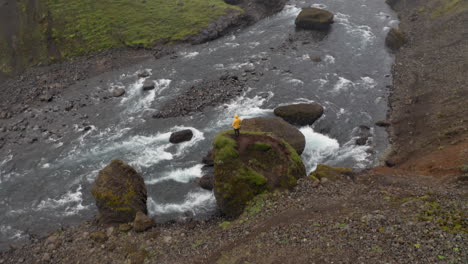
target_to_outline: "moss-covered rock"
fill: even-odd
[[[268,191],[290,189],[295,186],[299,178],[305,176],[305,168],[300,157],[294,149],[285,141],[269,133],[243,131],[238,138],[233,138],[233,131],[226,131],[217,135],[213,143],[214,148],[215,176],[214,191],[217,203],[223,213],[230,217],[235,217],[240,215],[247,204],[257,195]]]
[[[314,104],[296,104],[277,107],[274,111],[274,114],[282,118],[289,123],[300,126],[312,125],[313,123],[323,115],[324,109],[321,105],[313,103]]]
[[[316,8],[303,8],[297,17],[295,21],[296,27],[304,29],[315,30],[327,30],[334,21],[334,16],[331,12],[324,10]]]
[[[352,176],[354,171],[350,168],[340,167],[332,167],[327,165],[321,164],[319,164],[316,169],[316,170],[312,172],[308,177],[315,181],[317,180],[321,180],[325,178],[329,180],[334,181],[345,179]]]
[[[244,131],[263,132],[272,133],[276,136],[284,140],[292,146],[300,156],[304,150],[305,146],[305,138],[303,134],[295,127],[280,118],[253,118],[243,120],[241,130],[241,134]]]
[[[145,185],[142,176],[135,171],[132,167],[120,160],[113,160],[110,164],[100,171],[96,181],[92,188],[92,194],[96,201],[96,205],[98,209],[98,222],[102,224],[125,223],[133,221],[138,211],[147,214],[147,194]]]
[[[406,39],[405,36],[399,29],[391,28],[386,37],[385,42],[388,48],[389,48],[393,51],[395,51],[397,50],[406,43]]]

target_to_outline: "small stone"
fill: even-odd
[[[112,96],[115,97],[119,97],[125,94],[126,90],[125,92],[125,89],[121,88],[115,88],[112,92]]]
[[[150,76],[150,73],[148,71],[144,70],[143,71],[139,71],[137,75],[139,78],[145,78]]]
[[[172,237],[168,236],[165,236],[163,239],[164,243],[170,243],[172,241]]]
[[[107,241],[108,239],[108,238],[105,233],[99,232],[93,232],[95,233],[91,233],[89,236],[90,239],[98,243],[103,243]]]
[[[385,127],[389,127],[391,125],[390,121],[386,120],[379,120],[381,121],[377,121],[375,124],[376,126]]]
[[[106,229],[106,234],[108,237],[112,236],[115,230],[115,228],[114,227],[110,227]]]
[[[133,227],[136,232],[143,232],[155,226],[155,220],[149,217],[145,214],[143,212],[139,211],[140,212],[137,212],[135,219],[133,223]]]
[[[155,88],[155,86],[154,81],[150,80],[146,80],[143,85],[142,89],[145,91],[151,90]]]
[[[122,232],[126,232],[130,231],[133,227],[129,224],[123,224],[119,225],[119,231]]]

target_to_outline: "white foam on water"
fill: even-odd
[[[228,125],[232,122],[234,115],[239,115],[242,119],[258,117],[264,116],[269,114],[273,112],[273,109],[267,109],[261,108],[265,102],[269,101],[273,96],[273,92],[268,92],[268,97],[265,98],[257,95],[252,98],[247,97],[246,94],[252,89],[250,89],[242,95],[236,98],[230,102],[219,107],[218,106],[218,112],[222,113],[220,115],[215,122],[216,122],[214,126],[208,126],[211,128],[208,130],[215,130],[221,127]]]
[[[248,44],[250,48],[254,48],[260,45],[262,43],[258,42],[251,42]]]
[[[361,39],[361,48],[365,48],[369,44],[373,43],[376,38],[375,34],[372,31],[371,27],[370,27],[366,25],[357,25],[351,22],[350,21],[350,15],[343,14],[339,12],[335,14],[335,19],[338,23],[339,24],[344,26],[346,30],[350,35]]]
[[[305,54],[300,57],[302,59],[300,60],[307,61],[311,59],[309,54]]]
[[[377,84],[375,80],[371,78],[366,76],[367,77],[363,77],[359,78],[362,79],[358,82],[359,86],[367,89],[371,89],[375,87]]]
[[[224,47],[233,48],[239,47],[241,45],[238,43],[226,42],[224,45]]]
[[[170,131],[173,132],[189,129],[192,131],[193,135],[192,139],[189,141],[184,142],[177,144],[177,150],[174,156],[177,157],[183,156],[185,154],[189,151],[191,147],[196,146],[197,144],[205,139],[203,132],[193,127],[175,126],[176,127],[172,127]]]
[[[311,7],[313,7],[323,9],[327,8],[328,7],[324,4],[312,4]]]
[[[174,169],[168,172],[165,172],[162,177],[145,181],[145,183],[149,185],[154,184],[156,184],[160,182],[171,180],[178,182],[185,183],[187,183],[196,178],[198,178],[202,176],[202,170],[203,164],[198,164],[194,166],[187,168],[182,168],[184,169],[178,168]]]
[[[300,128],[301,133],[304,134],[306,141],[306,145],[304,151],[301,156],[303,160],[306,167],[308,174],[316,168],[317,164],[322,163],[331,157],[339,150],[340,146],[337,140],[316,132],[310,127],[307,126]]]
[[[354,85],[355,84],[351,81],[345,78],[341,77],[340,76],[338,80],[336,83],[333,88],[334,93],[335,92],[339,92],[343,90],[348,90],[348,89],[353,87]]]
[[[158,204],[150,197],[148,200],[148,207],[150,215],[152,216],[160,214],[177,213],[191,212],[193,215],[197,215],[197,214],[211,211],[216,205],[216,201],[213,193],[209,191],[203,190],[199,190],[190,192],[186,195],[183,203],[179,204]]]
[[[324,58],[324,60],[326,63],[333,64],[335,63],[335,59],[334,57],[330,55],[326,55]]]
[[[278,15],[278,16],[285,17],[290,17],[297,16],[300,12],[301,10],[302,9],[294,5],[291,5],[287,4],[283,9]],[[294,23],[294,21],[291,22]]]
[[[88,206],[82,206],[83,199],[82,188],[80,184],[76,191],[69,191],[58,199],[54,199],[48,198],[42,201],[38,204],[34,210],[37,211],[48,210],[52,210],[57,212],[61,212],[61,215],[65,216],[69,216],[77,214],[83,210],[88,209]]]
[[[338,164],[346,160],[352,159],[354,164],[353,168],[360,169],[364,169],[372,165],[372,161],[370,158],[371,154],[367,152],[370,148],[370,146],[359,146],[355,144],[356,137],[353,137],[339,149],[331,160],[332,164]]]
[[[7,237],[10,239],[19,239],[26,235],[24,233],[24,232],[7,225],[0,225],[0,233],[2,236],[3,237]]]
[[[133,92],[132,97],[131,103],[127,103],[128,107],[126,110],[127,113],[140,113],[141,111],[150,109],[151,105],[155,99],[157,94],[159,95],[170,86],[172,80],[166,79],[159,79],[153,81],[155,85],[154,89],[147,91],[142,91],[142,83],[138,86],[133,86],[132,90],[137,92]],[[126,103],[130,97],[122,99],[122,104]]]
[[[187,59],[192,59],[199,55],[199,52],[181,52],[180,55]]]
[[[288,77],[284,79],[285,82],[289,84],[291,84],[295,86],[305,85],[303,84],[305,83],[301,80],[293,78]]]

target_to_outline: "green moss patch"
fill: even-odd
[[[323,178],[326,178],[333,181],[343,179],[343,176],[347,176],[351,175],[354,171],[350,168],[340,167],[332,167],[327,165],[321,164],[319,164],[316,169],[316,170],[312,172],[308,177],[314,180],[319,180]]]
[[[437,8],[431,13],[431,17],[434,18],[447,15],[453,15],[459,13],[468,11],[468,2],[463,0],[442,0]]]

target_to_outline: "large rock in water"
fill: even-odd
[[[304,29],[315,30],[327,30],[334,21],[333,20],[334,16],[331,12],[324,10],[316,8],[303,8],[297,17],[295,21],[296,27]]]
[[[392,51],[396,51],[397,50],[406,43],[406,39],[404,35],[399,29],[391,28],[387,35],[385,40],[386,46],[392,50]]]
[[[191,140],[193,136],[193,133],[191,129],[187,129],[172,133],[169,140],[170,142],[171,143],[176,144]]]
[[[233,131],[225,131],[217,135],[213,143],[214,149],[215,166],[214,169],[215,173],[214,192],[217,203],[222,212],[229,217],[235,217],[240,215],[243,211],[246,205],[257,195],[267,191],[291,189],[296,185],[298,179],[306,175],[305,168],[300,157],[294,149],[287,143],[283,140],[274,136],[270,133],[252,132],[243,132],[236,140],[233,135]]]
[[[280,106],[274,110],[274,114],[282,118],[289,123],[300,126],[312,125],[313,123],[323,115],[324,109],[321,105],[317,104],[293,104],[295,105]]]
[[[297,128],[286,122],[280,118],[253,118],[251,119],[246,119],[242,121],[241,134],[245,131],[262,132],[269,132],[284,140],[292,146],[300,156],[304,150],[305,146],[305,137]]]
[[[96,201],[96,205],[98,209],[98,223],[103,224],[125,223],[133,221],[138,211],[147,214],[147,194],[145,185],[142,176],[135,171],[132,167],[120,160],[113,160],[109,165],[99,172],[96,182],[92,187],[92,194]]]

